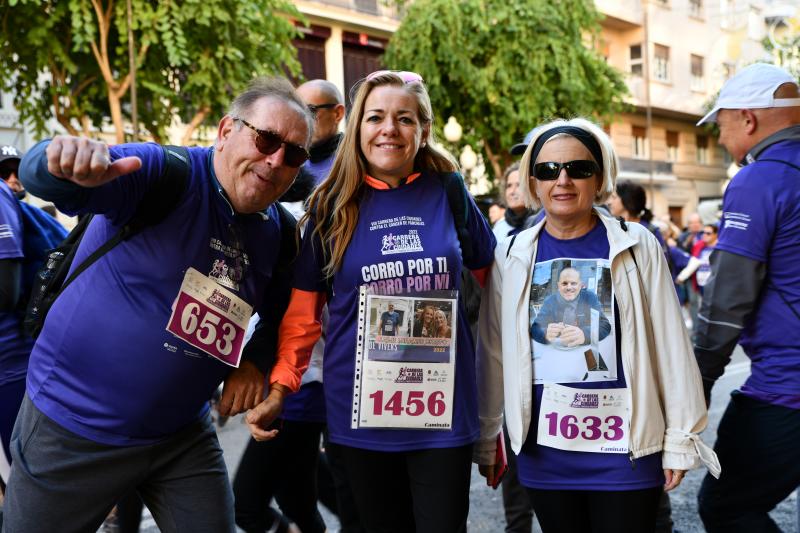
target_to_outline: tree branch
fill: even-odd
[[[111,71],[108,53],[107,44],[108,34],[110,26],[110,10],[108,13],[108,19],[102,9],[99,0],[90,0],[95,11],[98,21],[98,33],[100,37],[100,48],[95,41],[91,41],[91,50],[97,62],[104,79],[108,85],[110,90],[117,90],[118,83],[114,78]],[[109,2],[109,10],[111,6],[113,2]]]
[[[495,179],[499,179],[502,175],[502,168],[499,159],[498,155],[493,152],[489,144],[487,139],[483,139],[483,146],[494,172]]]
[[[210,106],[202,106],[195,114],[190,122],[187,126],[181,139],[181,145],[187,145],[191,142],[191,138],[196,128],[203,122],[210,112]]]

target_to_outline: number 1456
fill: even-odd
[[[405,392],[405,402],[404,399],[404,391],[395,391],[384,404],[384,391],[379,390],[369,395],[369,397],[373,402],[373,414],[378,416],[385,414],[390,414],[394,416],[399,416],[403,414],[410,416],[419,416],[423,414],[427,411],[431,416],[441,416],[444,414],[446,407],[444,400],[444,392],[440,391],[434,391],[425,399],[425,391],[409,391]]]

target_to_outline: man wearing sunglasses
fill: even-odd
[[[114,504],[135,488],[163,531],[235,532],[232,491],[209,411],[208,401],[221,381],[226,381],[219,407],[223,415],[237,414],[260,402],[280,320],[289,297],[288,258],[279,263],[287,229],[293,235],[293,219],[274,203],[286,190],[307,158],[314,118],[286,79],[260,78],[236,97],[220,122],[214,147],[189,147],[186,177],[176,203],[167,217],[117,245],[74,279],[54,302],[30,359],[26,394],[12,440],[12,458],[26,467],[12,469],[5,502],[3,531],[96,531]],[[113,146],[83,138],[60,136],[33,147],[20,164],[21,181],[30,192],[51,201],[70,214],[95,213],[78,248],[73,268],[129,220],[149,188],[160,179],[167,155],[158,144],[141,143]],[[242,355],[244,328],[254,310],[262,317],[262,325]]]
[[[15,147],[10,145],[2,145],[0,148],[0,177],[9,187],[14,193],[18,194],[23,192],[24,188],[18,179],[19,167],[21,155]]]
[[[341,92],[334,84],[328,81],[316,79],[306,82],[298,87],[297,92],[315,116],[315,123],[310,152],[310,158],[303,168],[313,175],[317,184],[327,177],[331,167],[335,153],[343,134],[339,132],[339,126],[345,115],[345,108]]]

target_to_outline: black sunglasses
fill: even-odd
[[[317,104],[319,105],[311,104],[307,104],[307,108],[313,113],[311,114],[316,114],[319,109],[328,109],[335,108],[335,107],[340,104],[334,103],[327,103],[323,104]]]
[[[309,159],[309,154],[306,149],[298,145],[284,141],[277,133],[271,131],[258,129],[244,119],[236,117],[232,119],[240,122],[256,133],[255,144],[259,152],[265,155],[270,155],[276,152],[280,149],[281,145],[285,145],[285,150],[284,161],[287,166],[296,167],[300,166]]]
[[[0,179],[4,180],[4,181],[9,179],[12,173],[14,174],[18,174],[18,170],[11,168],[0,168]]]
[[[566,169],[568,176],[573,179],[588,179],[595,175],[600,173],[600,167],[596,162],[589,160],[575,160],[563,163],[553,162],[543,162],[532,165],[532,174],[537,180],[546,181],[557,180],[561,172],[561,168]]]

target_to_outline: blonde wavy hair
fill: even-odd
[[[360,147],[360,133],[366,99],[374,88],[385,85],[401,87],[416,98],[418,106],[418,115],[422,128],[428,127],[428,136],[422,138],[422,144],[415,156],[414,171],[454,172],[459,170],[456,160],[447,152],[435,146],[432,128],[434,118],[428,93],[422,81],[406,83],[399,75],[389,70],[380,74],[369,76],[361,82],[352,101],[352,107],[343,138],[338,148],[328,177],[321,183],[310,197],[308,209],[298,225],[302,226],[304,222],[313,216],[316,222],[314,234],[318,235],[322,244],[326,263],[322,272],[328,277],[333,276],[340,266],[357,225],[360,201],[366,188],[364,180],[368,165]]]

